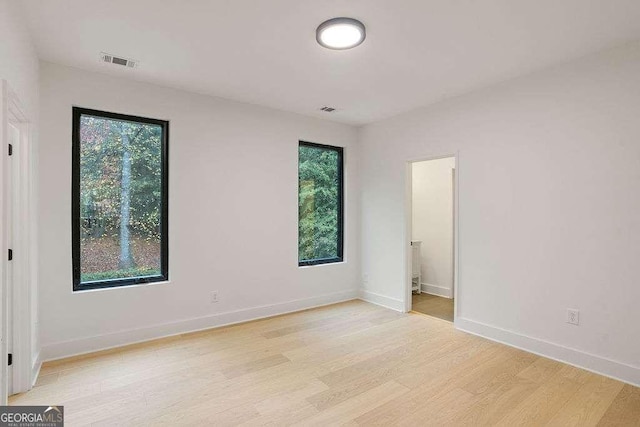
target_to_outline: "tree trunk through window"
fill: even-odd
[[[131,164],[131,160],[130,141],[128,133],[128,124],[122,122],[120,130],[123,148],[122,169],[120,215],[120,247],[119,268],[123,270],[134,268],[135,264],[131,251],[131,244],[129,224],[130,222]]]

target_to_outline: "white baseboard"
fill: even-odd
[[[40,354],[33,363],[32,372],[33,384],[36,381],[42,362],[165,337],[259,319],[360,298],[365,301],[397,311],[404,312],[404,301],[365,290],[352,290],[303,299],[245,309],[143,328],[43,345]],[[463,318],[456,318],[455,327],[463,331],[600,374],[640,387],[640,368],[535,338]]]
[[[425,283],[421,283],[421,290],[426,293],[447,298],[453,298],[453,294],[452,289],[446,287]]]
[[[367,302],[374,304],[397,311],[404,312],[404,302],[400,300],[362,289],[360,292],[360,299]]]
[[[543,340],[527,336],[503,329],[467,319],[457,318],[455,322],[455,327],[460,330],[536,354],[612,378],[640,387],[640,367],[630,365]]]
[[[355,299],[359,298],[359,290],[352,290],[334,293],[314,297],[226,312],[198,318],[188,319],[136,329],[54,343],[44,344],[41,349],[41,360],[48,361],[122,346],[185,333],[208,329],[284,314]]]

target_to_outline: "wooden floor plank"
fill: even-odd
[[[496,426],[537,426],[544,425],[550,421],[553,417],[579,389],[580,384],[573,380],[558,375],[550,378],[517,405],[496,424]]]
[[[412,294],[412,310],[421,313],[448,321],[453,323],[454,317],[454,299],[437,296],[422,292],[421,294]]]
[[[596,426],[611,405],[613,401],[623,388],[623,384],[617,381],[594,374],[590,374],[590,379],[586,381],[574,395],[550,421],[548,425],[561,427],[562,426]]]
[[[310,426],[318,425],[316,426],[340,425],[355,419],[362,414],[375,407],[381,404],[394,399],[407,393],[409,389],[393,381],[389,381],[364,393],[358,394],[352,398],[319,413],[302,421],[299,425]]]
[[[629,385],[625,385],[618,394],[599,422],[598,426],[606,427],[613,426],[624,426],[635,427],[640,426],[640,388]]]

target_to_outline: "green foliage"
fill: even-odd
[[[131,167],[131,220],[129,225],[134,233],[140,236],[160,238],[161,174],[161,127],[156,125],[123,122],[91,116],[81,116],[81,215],[84,230],[96,238],[104,234],[114,236],[119,232],[123,148],[121,132],[126,132],[130,138]]]
[[[308,260],[338,257],[337,243],[338,239],[339,175],[338,152],[331,150],[306,146],[299,146],[299,260]]]
[[[161,274],[160,270],[145,268],[132,268],[134,269],[104,271],[92,273],[83,273],[81,276],[81,282],[86,282],[116,279],[136,277],[157,276]]]

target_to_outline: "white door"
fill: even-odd
[[[0,405],[6,404],[8,395],[29,390],[32,382],[32,333],[33,319],[32,314],[30,250],[30,232],[33,220],[30,211],[30,186],[32,169],[30,164],[28,120],[24,114],[19,100],[4,81],[0,79],[0,161]],[[8,365],[8,353],[13,355],[11,369]],[[12,251],[12,261],[8,261],[10,248]],[[9,145],[13,154],[9,157]]]
[[[5,404],[7,396],[12,393],[13,370],[8,368],[8,354],[13,351],[13,338],[11,321],[12,315],[13,283],[14,273],[11,248],[14,240],[14,191],[14,170],[12,158],[15,140],[19,135],[19,130],[5,121],[7,141],[2,148],[2,170],[0,187],[2,206],[2,242],[0,255],[2,259],[2,284],[0,310],[1,341],[0,350],[0,374],[1,378],[0,385],[0,404]]]
[[[11,146],[12,155],[8,159],[6,171],[6,180],[5,180],[7,200],[7,218],[6,227],[8,247],[11,252],[7,255],[11,258],[15,255],[12,249],[14,246],[14,224],[17,196],[15,188],[16,181],[15,176],[17,169],[14,165],[14,160],[19,147],[20,137],[20,133],[19,129],[10,123],[8,127],[9,139]],[[14,351],[13,344],[13,313],[14,303],[13,299],[14,293],[14,263],[9,259],[6,270],[7,298],[6,313],[6,328],[7,334],[6,339],[7,353],[12,355]],[[7,371],[7,391],[9,396],[13,394],[13,364],[8,366]]]

